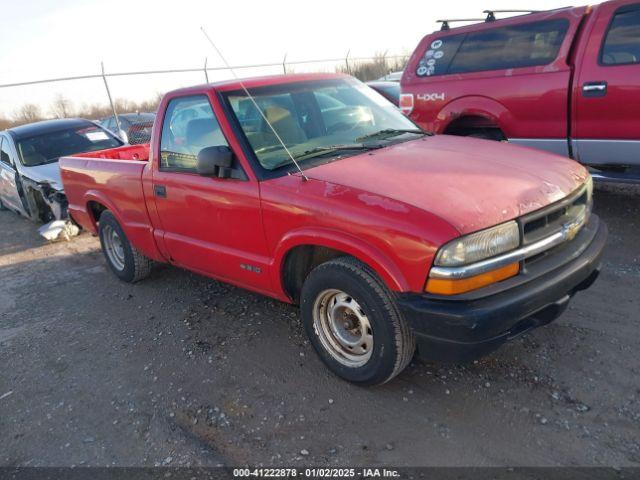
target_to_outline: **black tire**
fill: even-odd
[[[498,129],[490,128],[485,129],[478,129],[472,130],[465,136],[476,138],[497,141],[502,141],[506,139],[503,133]]]
[[[0,200],[0,211],[7,210],[7,207],[3,206],[5,205],[3,204],[1,198]]]
[[[322,264],[315,268],[308,276],[303,285],[300,304],[303,323],[307,334],[318,355],[333,373],[346,380],[361,385],[375,385],[387,382],[397,375],[408,365],[415,351],[415,339],[411,330],[399,311],[393,295],[372,269],[353,257],[341,257]],[[335,348],[327,347],[329,335],[323,333],[318,318],[335,318],[336,315],[324,317],[317,312],[322,311],[322,306],[332,302],[337,305],[332,297],[325,301],[329,292],[337,291],[347,296],[346,301],[354,303],[370,325],[371,340],[373,344],[370,355],[367,360],[367,353],[362,354],[362,365],[345,365],[345,359],[337,360],[340,355]],[[362,328],[355,328],[356,337],[361,334]],[[342,319],[347,318],[348,313],[342,312]],[[357,324],[361,326],[361,322],[353,316]],[[333,334],[332,338],[335,344],[337,336]],[[350,319],[349,326],[354,323]]]
[[[102,250],[106,260],[110,268],[117,277],[126,282],[134,283],[148,277],[151,272],[153,262],[136,249],[129,241],[120,225],[113,214],[109,211],[105,209],[100,216],[99,223],[99,234]],[[109,245],[113,242],[107,238],[114,232],[118,236],[121,243],[122,251],[122,260],[121,264],[112,258],[113,255],[108,252]]]

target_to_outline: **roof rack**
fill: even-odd
[[[437,20],[436,23],[442,23],[440,30],[443,31],[450,30],[450,23],[455,22],[492,22],[497,20],[495,16],[496,13],[510,13],[531,14],[549,11],[561,10],[569,7],[560,7],[555,9],[545,10],[528,10],[524,9],[504,10],[484,10],[483,12],[487,16],[484,18],[476,18],[454,19],[449,19]]]
[[[539,10],[517,10],[486,10],[482,11],[488,16],[483,21],[490,22],[496,20],[495,15],[497,13],[519,13],[530,14],[542,12]]]
[[[453,22],[464,22],[481,21],[485,21],[485,19],[483,18],[469,18],[465,19],[449,19],[437,20],[436,23],[442,23],[440,31],[445,31],[450,29],[450,25],[449,24]]]

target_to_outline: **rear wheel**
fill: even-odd
[[[466,136],[475,138],[491,140],[498,141],[502,141],[506,140],[505,136],[499,129],[495,128],[487,128],[483,129],[475,129],[466,134]]]
[[[106,210],[101,214],[99,221],[99,235],[103,252],[109,266],[116,276],[122,280],[128,282],[133,283],[148,277],[151,271],[152,261],[136,249],[128,240],[122,228],[110,211]]]
[[[306,333],[319,356],[332,372],[349,381],[364,385],[373,385],[387,382],[403,370],[411,359],[415,350],[415,340],[408,325],[399,312],[392,294],[386,286],[368,266],[351,257],[342,257],[319,265],[307,277],[301,292],[301,312]]]

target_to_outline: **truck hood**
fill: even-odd
[[[324,164],[304,171],[308,177],[357,189],[406,203],[436,215],[449,223],[463,235],[507,221],[544,207],[563,198],[580,186],[589,177],[586,169],[576,162],[560,156],[532,149],[491,141],[441,135],[437,135],[402,143]]]
[[[58,161],[52,163],[30,167],[22,166],[20,170],[22,175],[38,183],[47,182],[56,190],[63,191],[63,187]]]

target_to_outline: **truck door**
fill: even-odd
[[[640,1],[631,0],[626,2],[606,2],[597,7],[595,13],[582,55],[574,91],[572,132],[574,157],[583,163],[593,165],[640,165],[640,120],[638,116],[640,101]]]
[[[11,147],[12,141],[4,135],[0,135],[0,201],[7,207],[26,215],[21,201],[16,182],[16,174],[15,163],[16,159],[12,148]]]
[[[244,179],[204,177],[196,172],[197,154],[202,148],[223,145],[229,145],[221,130],[208,98],[204,95],[174,98],[168,103],[160,135],[159,167],[153,173],[153,194],[160,222],[161,236],[165,248],[173,263],[224,280],[250,286],[254,289],[271,290],[268,275],[269,256],[262,224],[258,183]]]

